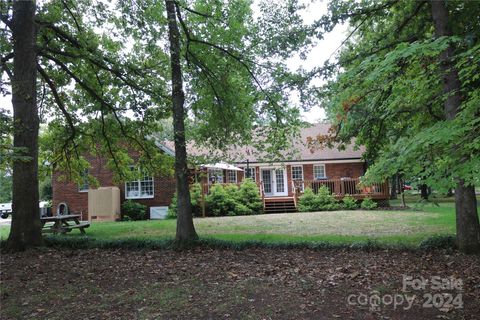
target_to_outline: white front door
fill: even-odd
[[[261,178],[263,183],[265,195],[270,196],[287,196],[288,194],[287,177],[285,168],[266,168],[261,170]]]

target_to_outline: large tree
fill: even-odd
[[[184,117],[185,119],[185,110],[184,106],[185,100],[185,95],[183,89],[183,85],[180,54],[181,56],[180,35],[177,23],[176,4],[174,0],[165,0],[167,14],[169,34],[171,71],[172,83],[172,96],[174,133],[175,153],[175,172],[177,184],[177,202],[178,214],[176,236],[177,241],[188,241],[198,239],[193,223],[190,194],[188,179],[187,153],[186,149],[185,128]]]
[[[186,145],[188,140],[211,150],[223,151],[236,145],[251,143],[254,130],[263,132],[265,140],[259,148],[277,154],[287,146],[288,138],[299,126],[298,109],[289,106],[285,88],[294,86],[291,81],[293,77],[279,58],[286,57],[300,50],[308,41],[297,10],[301,8],[295,1],[288,1],[274,8],[266,3],[261,4],[262,18],[254,19],[250,1],[212,1],[208,0],[186,1],[167,0],[164,7],[167,16],[169,52],[175,147],[175,166],[177,185],[178,216],[176,237],[178,241],[189,241],[197,238],[193,224],[189,194]],[[148,39],[163,39],[163,34],[159,33],[165,25],[160,3],[146,1],[140,11],[131,12],[129,3],[123,4],[123,22],[138,26],[137,14],[148,18],[144,19],[141,33],[132,32],[132,37],[140,44]],[[149,54],[163,53],[163,47],[152,46],[146,49]],[[188,115],[193,125],[188,133],[185,128],[184,118]],[[294,26],[287,30],[282,30],[283,23],[290,23]],[[265,22],[270,15],[276,15],[278,22],[272,19]]]
[[[13,161],[13,179],[12,208],[17,217],[12,222],[10,235],[7,242],[7,246],[14,250],[23,249],[25,245],[42,245],[41,229],[38,212],[38,201],[39,197],[38,186],[38,134],[39,124],[36,94],[36,61],[35,46],[36,42],[35,1],[14,1],[13,6],[13,18],[8,23],[12,31],[13,49],[12,97],[13,113],[13,148],[21,149],[22,157]]]
[[[156,76],[155,70],[139,64],[138,56],[125,51],[125,44],[109,35],[109,29],[98,33],[97,28],[104,28],[111,17],[103,2],[79,1],[55,1],[43,3],[37,7],[35,1],[16,1],[0,2],[0,16],[2,24],[1,43],[2,93],[7,93],[11,87],[14,114],[11,120],[2,112],[2,119],[10,123],[0,125],[2,140],[2,167],[12,166],[13,170],[13,206],[12,225],[7,245],[12,251],[42,244],[38,205],[39,196],[38,183],[38,139],[39,117],[51,119],[45,141],[48,151],[48,162],[65,172],[69,178],[77,179],[88,164],[82,156],[88,153],[107,155],[110,159],[109,166],[116,170],[119,178],[129,174],[127,165],[132,163],[127,150],[138,150],[138,161],[144,160],[153,170],[161,168],[169,161],[160,154],[154,143],[144,139],[158,129],[154,121],[169,113],[161,104],[155,108],[149,108],[161,100],[163,82],[153,82]],[[9,134],[13,134],[13,146],[8,143]],[[96,19],[87,18],[91,13]]]
[[[319,20],[318,25],[327,29],[341,21],[348,21],[351,29],[339,55],[338,63],[319,67],[315,72],[338,71],[338,76],[324,87],[322,98],[335,125],[335,129],[331,136],[319,139],[319,143],[335,141],[346,143],[355,137],[357,144],[366,146],[366,157],[372,164],[367,172],[367,181],[384,179],[398,173],[404,177],[446,191],[450,188],[455,188],[456,197],[457,237],[459,248],[465,252],[480,252],[480,232],[474,186],[479,183],[480,169],[479,78],[480,23],[478,19],[480,9],[475,2],[414,1],[331,1],[330,14]]]
[[[454,175],[455,187],[455,196],[457,217],[456,218],[457,234],[457,238],[460,249],[465,252],[480,252],[480,227],[477,209],[477,204],[475,190],[475,181],[466,182],[464,178],[460,175]],[[454,121],[457,116],[462,116],[462,86],[454,59],[456,46],[450,42],[447,47],[440,53],[439,58],[440,69],[442,73],[444,100],[444,107],[445,119],[448,121]],[[445,2],[439,1],[431,0],[431,11],[435,29],[435,36],[439,38],[452,36],[450,16]],[[452,152],[464,146],[459,146],[457,141],[454,141]],[[480,109],[478,109],[473,116],[478,118]],[[480,146],[478,146],[476,156],[480,156]],[[477,125],[476,132],[480,131],[480,123]],[[477,37],[480,36],[480,30],[477,28]],[[477,18],[480,18],[480,9],[477,13]],[[471,168],[473,172],[479,172],[475,168]]]

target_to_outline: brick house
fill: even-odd
[[[142,180],[133,181],[119,184],[113,183],[113,173],[107,166],[107,160],[101,157],[85,156],[91,167],[88,169],[88,173],[97,179],[100,187],[112,186],[116,186],[120,188],[121,204],[129,198],[148,207],[157,206],[168,206],[170,203],[175,191],[175,180],[172,178],[156,176],[157,177],[147,177]],[[52,210],[55,214],[60,203],[66,203],[70,212],[81,213],[83,219],[88,219],[88,192],[89,186],[87,182],[83,184],[78,184],[75,182],[60,179],[61,173],[55,170],[52,179]],[[139,194],[134,194],[133,189],[145,191],[143,195]],[[129,192],[125,192],[128,188]]]
[[[327,134],[330,124],[316,124],[302,130],[300,136],[293,144],[295,150],[281,162],[267,162],[252,148],[247,147],[232,149],[229,163],[244,171],[209,169],[202,177],[196,176],[196,180],[205,185],[208,191],[208,184],[215,183],[240,183],[248,174],[259,185],[265,205],[269,201],[295,201],[294,197],[306,187],[310,187],[315,190],[321,185],[325,185],[335,194],[340,197],[346,194],[350,194],[360,199],[367,196],[377,199],[388,199],[388,185],[378,185],[368,189],[358,189],[359,178],[365,173],[366,163],[361,159],[363,150],[355,150],[350,144],[344,151],[333,148],[316,149],[308,147],[306,143],[308,137],[314,137],[320,134]],[[123,183],[118,186],[121,192],[121,202],[130,199],[149,206],[169,206],[175,190],[175,182],[173,178],[161,177],[144,177],[143,179]],[[53,176],[53,211],[55,212],[59,203],[66,203],[72,212],[82,212],[84,219],[88,215],[88,185],[81,185],[71,182],[67,182],[59,180],[59,173],[55,172]],[[97,178],[101,186],[113,186],[113,175],[106,165],[106,159],[91,157],[87,159],[91,165],[88,173]],[[169,155],[174,156],[173,143],[167,142],[158,146]],[[206,150],[198,150],[191,146],[186,149],[190,155],[206,155]]]

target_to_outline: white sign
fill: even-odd
[[[150,207],[150,219],[166,219],[167,215],[168,207],[166,206],[162,206],[160,207]]]

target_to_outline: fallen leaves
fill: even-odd
[[[150,319],[161,318],[202,319],[206,318],[301,319],[337,318],[346,319],[424,319],[428,318],[453,319],[461,318],[474,319],[480,312],[480,260],[478,256],[467,256],[438,251],[433,253],[385,251],[323,250],[325,251],[251,249],[240,251],[195,248],[188,251],[172,251],[92,250],[63,250],[47,249],[3,256],[0,262],[2,319],[31,318],[65,319],[69,318],[98,319]],[[348,294],[375,290],[383,294],[402,292],[402,275],[456,277],[464,280],[464,309],[424,309],[418,300],[410,310],[387,308],[372,310],[364,307],[347,305]]]

